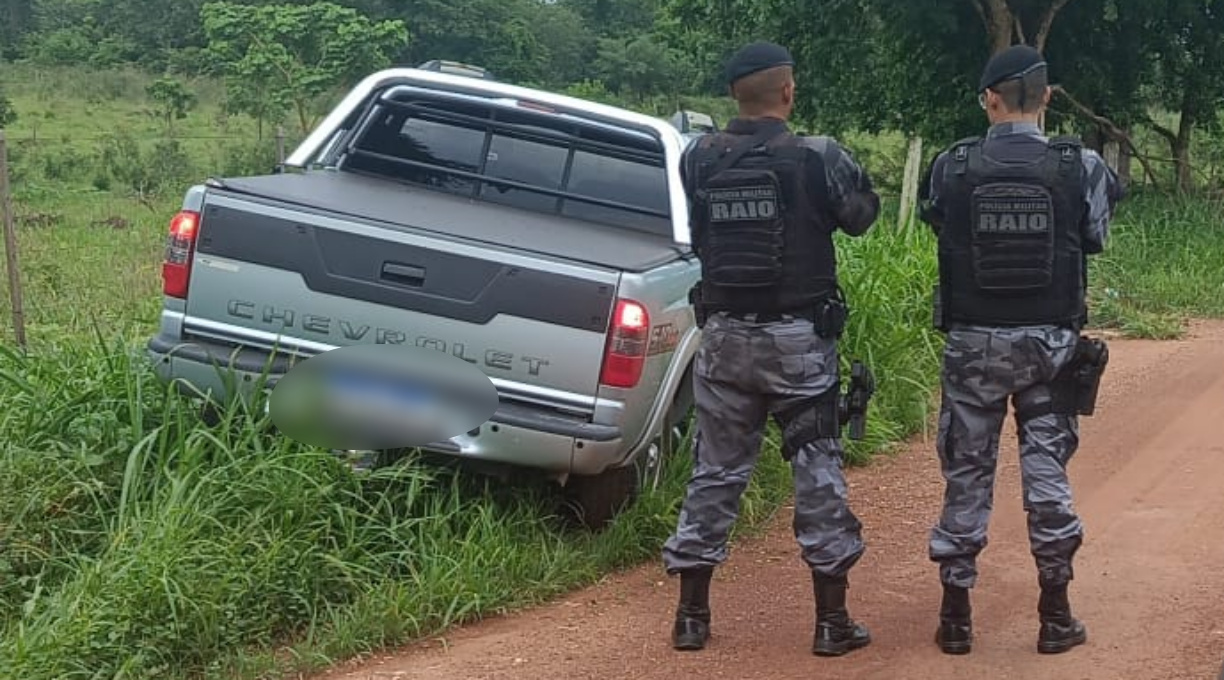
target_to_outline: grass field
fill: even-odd
[[[661,491],[644,498],[605,533],[593,537],[565,527],[545,489],[486,486],[484,480],[414,463],[357,478],[328,453],[264,434],[263,418],[243,412],[218,428],[203,427],[190,403],[156,385],[142,356],[143,341],[155,328],[160,292],[159,269],[165,226],[187,185],[209,174],[260,172],[275,163],[275,148],[267,137],[257,146],[254,121],[219,117],[215,85],[196,82],[202,105],[175,125],[173,142],[142,100],[145,77],[135,73],[71,74],[18,71],[4,83],[22,118],[10,129],[30,354],[12,349],[7,293],[0,305],[6,328],[0,359],[0,646],[0,667],[12,678],[234,678],[302,668],[435,631],[460,621],[539,601],[627,566],[653,559],[674,522],[688,470],[684,456],[670,462]],[[879,227],[863,240],[839,240],[845,289],[854,308],[844,352],[867,361],[881,382],[865,441],[850,450],[857,462],[924,428],[935,390],[940,342],[929,323],[929,296],[936,272],[932,238],[924,229],[896,230],[891,202]],[[1132,334],[1165,337],[1176,334],[1185,316],[1224,315],[1224,230],[1217,203],[1140,195],[1123,206],[1109,251],[1093,263],[1096,321]],[[741,533],[760,527],[788,496],[789,475],[770,441],[745,502]],[[894,167],[893,145],[868,149],[870,167]]]

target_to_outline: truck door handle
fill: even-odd
[[[423,267],[386,262],[382,268],[381,277],[385,280],[395,283],[417,287],[423,286],[425,278],[425,270]]]

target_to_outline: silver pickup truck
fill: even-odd
[[[690,365],[700,336],[688,295],[701,270],[689,247],[687,203],[679,181],[679,159],[688,137],[666,121],[614,107],[483,79],[400,67],[373,74],[354,88],[287,159],[283,171],[261,176],[216,178],[189,189],[170,227],[163,268],[164,299],[159,332],[147,344],[161,378],[214,406],[269,390],[296,361],[356,343],[403,343],[453,354],[481,368],[499,392],[499,410],[480,428],[424,448],[425,452],[546,475],[558,481],[584,523],[598,529],[631,502],[643,484],[657,484],[659,463],[678,448],[691,408]]]

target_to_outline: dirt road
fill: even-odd
[[[673,653],[668,639],[677,590],[656,561],[548,606],[468,627],[364,664],[336,669],[319,680],[397,678],[401,680],[695,678],[781,679],[827,677],[888,680],[957,678],[1095,680],[1217,680],[1224,662],[1224,323],[1198,324],[1186,340],[1173,342],[1111,341],[1112,358],[1096,416],[1082,420],[1082,448],[1070,467],[1077,501],[1087,532],[1071,591],[1073,607],[1088,627],[1089,643],[1061,656],[1036,654],[1036,578],[1026,539],[1013,430],[1009,419],[1005,435],[989,546],[982,557],[980,583],[974,594],[976,641],[972,655],[956,658],[941,654],[932,641],[940,594],[934,565],[926,560],[927,530],[938,513],[942,489],[931,441],[918,441],[897,457],[851,473],[853,504],[863,520],[869,551],[851,577],[850,610],[873,631],[874,645],[837,660],[810,655],[813,613],[810,579],[798,559],[785,508],[765,537],[733,546],[729,563],[717,574],[712,592],[713,640],[703,653]]]

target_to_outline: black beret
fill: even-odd
[[[794,66],[794,61],[790,53],[785,47],[769,42],[756,42],[745,46],[735,53],[729,61],[726,68],[726,75],[728,83],[733,83],[741,78],[763,70],[780,66]]]
[[[1025,45],[1015,45],[994,55],[987,64],[983,72],[979,85],[979,92],[996,85],[1001,82],[1026,75],[1030,72],[1047,65],[1041,53],[1033,47]]]

